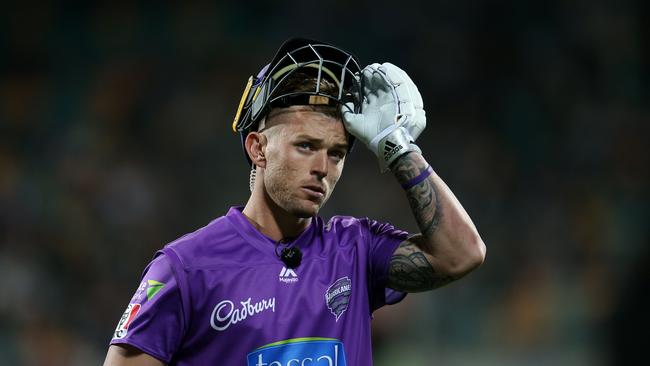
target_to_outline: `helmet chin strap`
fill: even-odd
[[[255,164],[252,164],[252,165],[249,178],[249,188],[252,193],[254,188],[256,176],[256,168]]]

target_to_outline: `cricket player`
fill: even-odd
[[[427,124],[422,99],[414,83],[405,72],[390,63],[372,64],[362,69],[356,57],[333,45],[306,39],[292,39],[284,43],[270,63],[248,81],[232,127],[240,134],[247,163],[252,167],[250,182],[251,196],[244,207],[231,207],[227,214],[163,247],[145,269],[141,282],[118,323],[104,365],[233,365],[268,366],[371,366],[371,313],[380,307],[400,301],[406,293],[432,290],[462,277],[483,263],[486,249],[472,221],[452,192],[427,162],[415,142]],[[317,214],[331,195],[342,172],[346,157],[355,141],[365,144],[377,157],[380,171],[391,172],[404,191],[420,233],[411,235],[388,224],[365,218],[337,216],[325,221]]]

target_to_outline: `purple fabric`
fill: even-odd
[[[273,365],[299,362],[328,364],[365,366],[372,365],[370,327],[371,313],[383,305],[401,300],[405,294],[386,289],[389,260],[396,247],[409,235],[389,225],[366,219],[338,216],[333,218],[326,224],[319,218],[314,218],[311,224],[292,244],[303,252],[302,264],[292,271],[285,268],[275,253],[276,243],[256,230],[241,213],[241,208],[231,208],[227,215],[216,219],[208,225],[171,243],[161,250],[144,272],[141,284],[120,321],[111,344],[130,344],[166,363],[173,365]]]

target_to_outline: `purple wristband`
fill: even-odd
[[[404,190],[407,190],[420,183],[429,177],[433,171],[433,170],[429,164],[426,169],[417,176],[416,177],[401,185]]]

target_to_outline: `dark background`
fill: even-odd
[[[267,62],[283,40],[291,36],[306,36],[332,42],[357,54],[364,63],[392,61],[410,74],[424,97],[428,125],[418,142],[434,169],[443,177],[469,212],[488,247],[486,264],[463,280],[431,293],[410,295],[404,303],[378,311],[375,322],[376,365],[600,365],[629,364],[644,351],[648,318],[648,157],[650,57],[648,2],[583,0],[527,1],[339,1],[211,2],[86,2],[22,1],[3,5],[0,14],[0,365],[84,365],[101,364],[111,335],[152,254],[166,243],[207,223],[248,198],[248,169],[230,125],[247,78]],[[391,174],[380,175],[375,158],[361,145],[349,159],[338,188],[322,213],[367,216],[415,231],[406,200]]]

